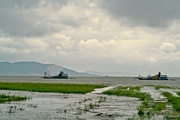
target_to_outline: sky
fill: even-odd
[[[180,13],[179,0],[98,0],[17,0],[0,0],[0,62],[36,61],[47,64],[55,64],[81,72],[89,71],[110,72],[127,72],[135,74],[155,74],[160,71],[171,76],[180,76]]]

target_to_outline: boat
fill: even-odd
[[[140,74],[139,77],[136,77],[140,80],[168,80],[168,79],[167,75],[161,75],[161,72],[157,73],[159,74],[153,76],[149,75],[146,77],[142,77]]]
[[[67,73],[66,75],[63,71],[62,71],[60,71],[60,73],[56,76],[52,76],[46,72],[44,72],[44,76],[41,78],[50,79],[68,79],[69,78]]]

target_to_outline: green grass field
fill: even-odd
[[[41,92],[48,92],[65,93],[72,93],[83,94],[91,92],[95,89],[97,88],[101,88],[106,87],[105,85],[101,85],[85,84],[68,84],[52,83],[35,83],[19,82],[0,82],[0,89],[3,90],[17,90],[24,91]]]

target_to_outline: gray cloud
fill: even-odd
[[[111,72],[112,71],[138,72],[139,73],[148,71],[148,73],[168,70],[172,73],[171,69],[176,65],[177,69],[179,70],[178,64],[180,60],[180,34],[179,8],[177,7],[178,1],[156,0],[149,1],[145,0],[135,0],[131,1],[125,0],[100,0],[96,1],[84,0],[83,1],[77,0],[15,0],[4,1],[6,0],[0,0],[0,51],[1,61],[8,61],[12,62],[21,61],[39,61],[45,63],[52,63],[57,64],[77,70],[81,71],[92,70]],[[161,69],[166,65],[168,69]],[[171,63],[175,63],[172,68]]]
[[[0,9],[7,9],[5,10],[12,9],[19,9],[23,10],[24,8],[24,10],[38,7],[44,7],[53,6],[54,9],[59,9],[61,8],[69,2],[71,0],[55,0],[51,1],[47,0],[25,0],[27,1],[21,0],[10,0],[8,1],[0,0]]]
[[[126,17],[127,21],[130,21],[131,25],[137,26],[141,26],[160,27],[167,27],[169,23],[169,22],[180,19],[180,6],[179,8],[180,1],[178,0],[172,0],[174,1],[168,0],[101,0],[100,4],[104,10],[105,9],[108,13],[108,14],[118,20]]]
[[[57,28],[58,30],[57,26],[52,25],[53,21],[50,16],[51,16],[48,10],[55,12],[60,9],[69,2],[65,0],[55,0],[52,2],[47,1],[49,0],[26,0],[28,1],[21,0],[5,1],[1,0],[0,9],[0,30],[6,34],[12,35],[25,36],[35,36],[44,35],[50,33],[52,33],[58,31]],[[45,15],[43,11],[46,10],[47,8],[47,12]],[[61,25],[60,29],[63,29]]]

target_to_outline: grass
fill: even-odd
[[[29,99],[27,97],[13,96],[8,95],[0,94],[0,103],[4,103],[14,101],[19,101]]]
[[[147,100],[151,98],[150,94],[145,93],[141,92],[139,92],[140,88],[140,86],[132,86],[134,87],[129,86],[123,87],[124,86],[120,86],[116,88],[108,91],[103,92],[103,94],[112,95],[122,96],[133,97],[140,98],[140,100],[145,101],[143,100]]]
[[[178,93],[176,94],[180,96],[180,92],[176,92]]]
[[[158,90],[162,88],[173,89],[173,87],[164,85],[157,85],[156,84],[155,89]]]
[[[103,85],[99,85],[85,84],[68,84],[52,83],[35,83],[19,82],[0,82],[0,89],[3,90],[17,90],[24,91],[41,92],[48,92],[65,93],[71,93],[84,94],[90,92],[94,91],[93,90],[97,88],[102,88],[107,86]]]
[[[173,108],[173,112],[166,117],[168,119],[180,120],[180,97],[173,96],[171,93],[167,92],[163,92],[162,94],[167,98],[169,104],[171,104]]]
[[[164,102],[159,102],[147,101],[149,102],[145,101],[143,103],[142,101],[141,107],[140,105],[138,115],[145,118],[148,117],[149,118],[160,112],[165,109],[166,109],[166,103]]]
[[[154,103],[152,107],[153,109],[153,111],[158,111],[159,112],[165,109],[166,107],[166,103],[164,102],[157,102],[155,103]]]
[[[167,92],[163,92],[163,94],[166,98],[167,97],[168,102],[172,104],[173,108],[173,110],[180,113],[180,97],[176,97],[171,94],[172,93]]]

